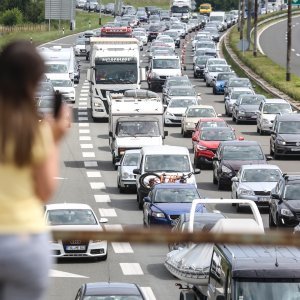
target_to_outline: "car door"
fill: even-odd
[[[264,106],[263,102],[261,102],[258,109],[256,113],[257,115],[257,126],[260,130],[261,128],[261,121],[263,114],[263,106]]]
[[[233,199],[238,198],[237,195],[237,191],[241,181],[242,175],[242,169],[240,169],[236,175],[237,179],[237,181],[232,181],[232,197]]]
[[[241,100],[237,100],[233,105],[232,112],[232,117],[233,115],[236,119],[237,115],[237,111],[238,112]]]
[[[273,220],[276,220],[277,211],[278,207],[278,204],[279,200],[274,198],[271,195],[270,206],[270,213],[272,216]],[[280,192],[283,187],[283,183],[284,182],[280,181],[279,182],[276,186],[272,192],[273,193],[279,195],[280,195]]]
[[[276,132],[278,127],[278,123],[277,118],[275,118],[271,132],[270,139],[270,149],[272,149],[275,153],[275,146],[276,134],[277,136]]]
[[[150,202],[144,202],[143,210],[143,214],[144,224],[150,225],[149,222],[149,216],[151,213],[151,209],[152,203]],[[153,191],[150,191],[148,195],[149,199],[152,199],[153,197]]]
[[[216,179],[219,179],[219,175],[220,163],[221,147],[220,144],[216,152],[215,156],[213,160],[213,169],[214,175]]]

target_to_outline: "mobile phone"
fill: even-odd
[[[63,100],[62,102],[62,94],[58,91],[55,92],[54,103],[54,109],[53,114],[54,118],[57,118],[59,114],[62,104]]]

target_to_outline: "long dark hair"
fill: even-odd
[[[45,70],[44,61],[38,53],[34,45],[26,41],[14,41],[3,48],[0,54],[0,162],[4,163],[11,162],[15,163],[19,168],[32,163],[32,150],[34,142],[38,132],[38,117],[35,96],[35,92],[39,82]]]

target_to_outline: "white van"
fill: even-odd
[[[227,28],[227,24],[226,20],[225,13],[224,11],[214,11],[216,12],[211,12],[210,14],[209,21],[212,22],[220,22],[222,25],[222,30],[220,31],[225,31]]]
[[[139,180],[140,176],[146,173],[155,173],[159,175],[164,173],[168,175],[180,175],[192,173],[195,174],[199,174],[201,170],[194,170],[190,159],[189,152],[188,148],[186,147],[164,145],[160,146],[146,146],[141,149],[141,153],[139,165],[139,168],[134,170],[133,173],[137,175],[136,177],[137,193],[137,200],[139,204],[140,210],[143,206],[143,200],[145,196],[149,193],[143,189],[140,184]],[[197,187],[196,179],[194,175],[192,175],[187,179],[187,183],[193,184]]]

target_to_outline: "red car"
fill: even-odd
[[[208,165],[212,165],[212,160],[219,145],[221,141],[236,140],[236,136],[234,130],[230,127],[207,127],[201,129],[198,141],[194,148],[194,167],[203,168]]]
[[[199,140],[199,136],[202,129],[203,128],[210,127],[208,128],[225,127],[229,127],[229,126],[224,119],[216,117],[212,118],[199,118],[198,123],[196,124],[194,132],[192,134],[192,148],[194,149]]]

